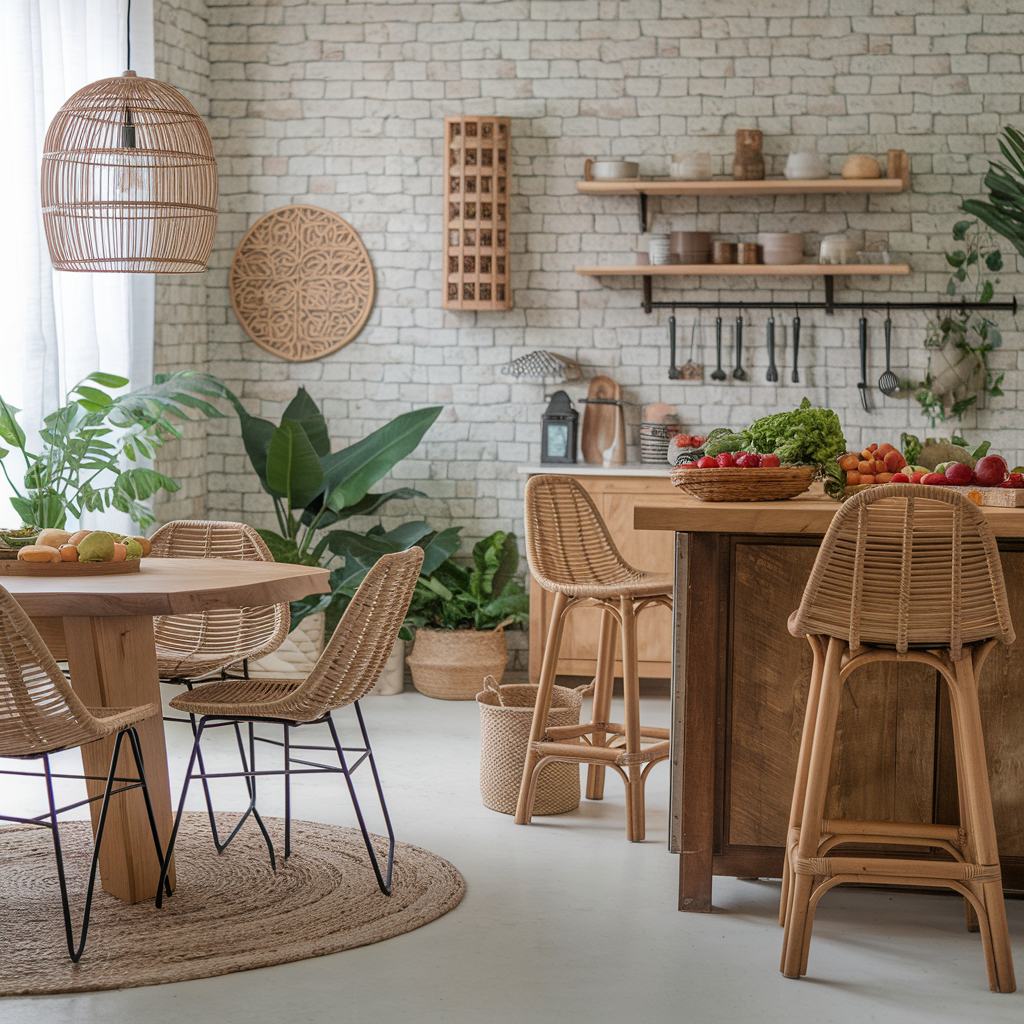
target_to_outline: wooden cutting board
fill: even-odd
[[[581,432],[581,452],[586,463],[608,466],[623,466],[626,461],[626,444],[624,415],[621,403],[622,387],[607,376],[596,376],[590,383]]]

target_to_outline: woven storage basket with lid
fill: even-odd
[[[476,695],[481,715],[481,752],[480,787],[484,806],[509,815],[515,814],[538,687],[531,684],[511,684],[499,687],[492,676],[488,676],[484,683],[485,689]],[[568,812],[579,806],[581,797],[579,764],[553,761],[543,768],[538,776],[536,801],[533,811],[534,815],[548,815]],[[548,720],[550,726],[579,725],[583,695],[590,692],[589,685],[573,689],[555,685]]]

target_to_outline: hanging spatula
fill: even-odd
[[[887,309],[887,317],[884,323],[885,352],[886,356],[886,369],[880,377],[878,383],[879,391],[888,396],[894,394],[899,390],[899,378],[891,371],[890,358],[891,336],[892,327],[891,314]]]

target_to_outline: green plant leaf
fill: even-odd
[[[424,561],[420,573],[425,576],[432,576],[439,566],[458,550],[461,545],[461,539],[459,535],[462,527],[451,527],[436,534],[427,544],[424,548]]]
[[[116,388],[126,387],[129,383],[129,379],[118,375],[98,371],[88,375],[85,379],[93,381],[105,387]]]
[[[257,532],[268,548],[276,561],[286,563],[297,564],[301,561],[297,546],[294,541],[270,530],[258,529]]]
[[[412,411],[401,415],[355,444],[324,459],[324,487],[328,508],[337,512],[362,500],[371,486],[382,478],[402,459],[412,452],[441,412],[441,406]]]
[[[971,225],[970,221],[962,220],[953,225],[952,234],[954,240],[962,240],[965,238],[967,231]]]
[[[0,398],[0,437],[11,445],[20,449],[24,449],[26,435],[17,422],[14,414],[21,410],[9,405]]]
[[[991,281],[985,280],[978,302],[985,303],[990,302],[994,294],[994,287]]]
[[[291,508],[304,508],[321,489],[324,475],[321,463],[301,425],[296,421],[284,418],[280,427],[275,428],[271,437],[267,460],[267,482],[271,490],[287,498]]]
[[[951,267],[958,268],[964,264],[966,257],[964,252],[959,250],[952,253],[946,253],[945,258],[947,262]]]
[[[114,496],[123,495],[129,499],[143,501],[162,489],[169,492],[175,492],[180,490],[180,485],[174,480],[149,468],[141,467],[136,467],[121,472],[116,479],[114,486]]]
[[[993,250],[986,255],[985,260],[987,268],[992,272],[999,272],[1003,267],[1003,262],[1002,253],[998,250]]]
[[[361,516],[370,516],[376,514],[383,505],[392,500],[410,500],[416,497],[425,497],[425,493],[412,488],[405,487],[379,494],[368,493],[360,502],[342,509],[336,513],[330,510],[324,511],[318,522],[318,529],[325,529],[346,518]],[[307,526],[311,524],[323,507],[323,494],[318,494],[302,513],[301,522]]]
[[[104,392],[86,385],[80,384],[72,389],[72,393],[77,393],[90,402],[100,407],[105,407],[111,405],[113,400],[109,395]]]
[[[305,389],[300,387],[297,393],[283,413],[283,418],[290,419],[301,424],[316,454],[320,457],[330,454],[331,446],[327,424],[318,406]]]

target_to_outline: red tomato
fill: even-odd
[[[942,485],[949,482],[943,473],[932,472],[923,476],[922,480],[920,482],[925,485]]]
[[[702,447],[706,443],[707,439],[705,436],[697,435],[693,435],[691,439],[691,446],[695,448]]]
[[[772,453],[761,456],[760,465],[763,468],[775,468],[780,466],[780,460],[777,454]]]
[[[673,442],[676,447],[683,448],[691,446],[691,435],[685,434],[677,434]]]
[[[716,459],[709,456],[704,456],[697,460],[697,468],[705,469],[710,468],[717,468],[718,466]]]
[[[911,478],[902,472],[898,472],[893,474],[890,482],[895,483],[909,483]]]
[[[1007,464],[1001,456],[993,455],[981,458],[974,467],[974,478],[977,483],[983,486],[996,486],[1004,482],[1007,477]]]
[[[718,455],[715,460],[719,467],[733,467],[735,464],[735,460],[732,453],[726,452]]]
[[[971,482],[973,474],[971,468],[964,464],[957,462],[953,462],[947,467],[944,475],[949,483],[955,485],[965,485]]]
[[[912,473],[911,478],[911,483],[921,483],[923,479],[929,472],[921,470]]]
[[[758,468],[761,464],[761,457],[754,453],[745,453],[736,459],[736,466],[743,468]]]
[[[1002,487],[1010,489],[1024,488],[1024,474],[1018,473],[1010,473],[1007,480],[1001,484]]]

